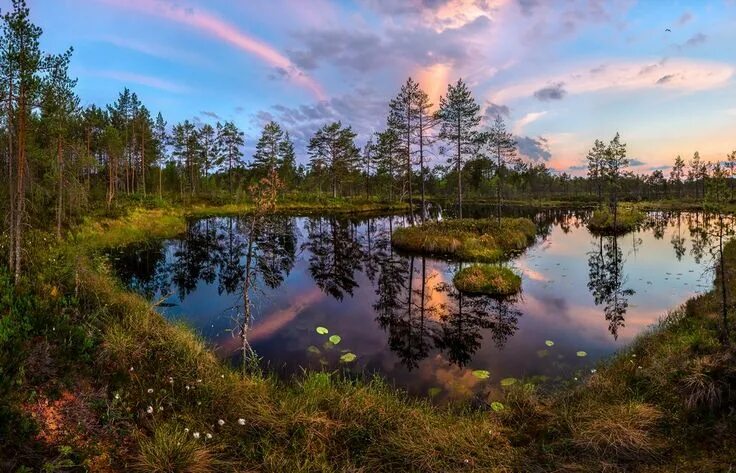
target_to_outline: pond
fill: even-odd
[[[461,295],[453,288],[452,277],[461,265],[435,258],[400,253],[390,246],[390,231],[407,223],[405,216],[269,216],[254,238],[256,281],[252,292],[253,320],[247,339],[266,368],[286,377],[305,368],[335,370],[364,375],[379,374],[388,382],[415,395],[427,395],[439,401],[479,395],[492,397],[502,386],[521,378],[545,383],[574,382],[589,373],[598,360],[617,351],[689,297],[710,288],[713,277],[707,269],[712,263],[706,239],[704,216],[694,213],[652,213],[645,229],[616,238],[591,236],[585,225],[590,212],[567,210],[514,209],[505,213],[532,217],[538,226],[537,242],[523,254],[507,263],[522,275],[522,295],[506,300]],[[237,362],[243,350],[239,335],[243,309],[242,285],[248,240],[248,217],[194,219],[180,238],[120,249],[110,254],[115,272],[127,285],[159,304],[160,311],[170,319],[185,322],[212,343],[219,355]],[[474,215],[493,215],[494,209],[472,209]]]

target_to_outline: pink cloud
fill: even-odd
[[[321,85],[295,66],[291,61],[272,46],[243,32],[233,25],[206,11],[179,7],[156,0],[100,0],[117,7],[132,10],[149,15],[164,18],[170,21],[191,27],[205,34],[209,35],[256,56],[273,67],[286,71],[290,79],[312,92],[319,100],[323,100],[325,96]]]
[[[78,72],[83,75],[105,78],[127,83],[134,83],[174,93],[184,93],[190,91],[188,87],[180,84],[156,77],[127,71],[109,70],[101,70],[83,69]]]

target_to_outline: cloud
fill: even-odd
[[[508,103],[513,100],[529,96],[552,83],[564,83],[566,92],[570,95],[606,91],[619,91],[642,90],[665,84],[669,88],[678,90],[693,91],[712,89],[723,85],[733,76],[735,66],[725,63],[684,59],[652,61],[629,61],[614,63],[608,63],[602,71],[590,66],[574,69],[551,78],[543,78],[533,79],[504,87],[489,97],[490,101],[498,103]],[[673,76],[662,82],[658,81],[666,76]]]
[[[587,171],[588,167],[587,164],[579,164],[577,165],[572,165],[567,168],[567,170],[572,172],[581,171]]]
[[[688,11],[685,11],[678,19],[676,23],[677,23],[678,26],[682,26],[691,21],[693,17],[692,13]]]
[[[131,38],[126,38],[114,36],[105,36],[99,40],[115,46],[144,54],[150,56],[170,61],[178,61],[184,63],[200,65],[209,65],[207,60],[200,56],[193,53],[176,48],[168,47],[164,45],[155,44],[149,41],[137,41]]]
[[[293,81],[309,90],[320,99],[325,97],[321,85],[298,68],[285,56],[269,44],[240,30],[235,26],[202,9],[183,8],[160,0],[99,0],[114,6],[166,19],[170,21],[185,25],[225,42],[237,48],[254,55],[272,66],[286,70]]]
[[[564,82],[559,82],[540,89],[534,92],[534,97],[541,101],[561,100],[565,96],[566,92],[563,87],[564,87]]]
[[[546,115],[547,111],[543,111],[539,112],[532,112],[528,113],[516,122],[513,128],[515,134],[520,135],[522,132],[524,127],[529,124],[537,120],[543,116]]]
[[[177,93],[185,93],[191,90],[189,87],[164,79],[158,77],[125,71],[111,70],[77,69],[81,75],[92,76],[114,80],[126,84],[132,83],[168,92]]]
[[[669,74],[659,78],[656,82],[657,85],[665,84],[673,80],[676,76],[675,74]]]
[[[682,47],[694,47],[702,44],[706,42],[708,38],[705,34],[699,32],[691,37],[684,43]]]
[[[642,166],[646,164],[645,162],[635,158],[631,158],[633,159],[629,159],[629,165],[633,167],[637,167]]]
[[[525,136],[517,136],[516,139],[519,152],[522,155],[533,161],[549,161],[551,157],[551,152],[550,152],[547,140],[541,136],[536,138]]]
[[[217,120],[221,120],[221,118],[217,113],[210,111],[200,111],[200,115],[211,118]]]
[[[510,117],[510,110],[508,106],[504,105],[496,104],[489,101],[484,113],[484,117],[486,121],[493,121],[497,116],[501,116]]]

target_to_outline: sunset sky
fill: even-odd
[[[465,78],[488,117],[501,112],[518,138],[522,153],[557,170],[580,173],[579,166],[595,138],[609,139],[619,130],[639,173],[670,164],[677,153],[688,159],[696,149],[708,160],[719,160],[736,147],[736,0],[693,1],[505,0],[363,0],[332,2],[321,0],[209,0],[29,0],[33,18],[44,30],[42,46],[53,53],[74,45],[73,74],[79,78],[78,90],[83,104],[112,102],[124,85],[133,89],[154,113],[161,111],[169,123],[195,117],[201,121],[232,120],[245,130],[250,150],[264,121],[277,119],[295,138],[302,163],[306,138],[325,121],[339,119],[354,126],[362,143],[369,134],[384,127],[388,101],[410,75],[418,80],[436,103],[450,82]],[[11,1],[0,0],[3,11]]]

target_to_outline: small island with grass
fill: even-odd
[[[588,222],[588,228],[592,233],[599,234],[614,234],[619,235],[633,231],[640,227],[646,220],[646,214],[632,207],[619,207],[615,213],[608,208],[602,208],[595,211]]]
[[[516,252],[523,250],[533,243],[536,235],[536,226],[531,220],[524,218],[502,218],[500,224],[494,219],[455,219],[439,222],[427,222],[419,225],[397,229],[392,236],[392,244],[399,249],[416,253],[445,256],[459,261],[480,262],[496,262]]]
[[[462,269],[454,276],[453,281],[454,285],[460,292],[471,295],[487,295],[495,297],[507,297],[518,293],[521,288],[521,277],[507,267],[491,265],[481,265],[479,264],[466,267]]]

